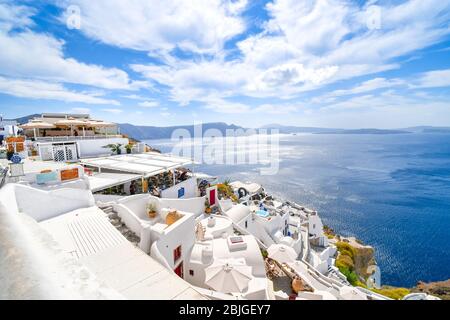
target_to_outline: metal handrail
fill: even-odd
[[[36,136],[35,141],[40,142],[57,142],[62,141],[81,140],[95,140],[100,139],[117,138],[121,138],[124,136],[120,135],[95,135],[93,136],[65,136],[45,137],[37,137]]]
[[[7,176],[9,171],[9,168],[7,167],[3,167],[5,168],[2,168],[0,173],[1,177],[0,184],[0,188],[1,188],[5,185]]]

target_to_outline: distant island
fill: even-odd
[[[413,133],[410,131],[402,130],[398,130],[378,129],[350,129],[352,130],[339,129],[341,130],[322,132],[317,132],[314,134],[408,134]]]
[[[372,134],[377,135],[400,134],[425,133],[450,133],[450,127],[419,126],[413,127],[394,129],[385,129],[367,128],[353,129],[331,128],[311,127],[289,126],[278,124],[268,124],[256,129],[275,129],[284,134],[297,134],[301,133],[320,134]],[[161,127],[163,126],[155,126],[135,125],[127,123],[119,123],[120,132],[134,139],[139,140],[167,139],[171,138],[172,132],[177,129],[186,129],[193,137],[194,129],[194,125],[184,125]],[[232,124],[228,124],[223,122],[202,123],[203,132],[209,129],[217,129],[225,136],[226,130],[230,129],[234,130],[238,129],[247,130],[247,128]],[[10,120],[16,120],[19,124],[23,124],[36,117],[40,117],[39,113]]]

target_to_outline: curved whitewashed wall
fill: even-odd
[[[184,188],[184,195],[179,199],[187,199],[191,198],[196,197],[198,196],[197,191],[198,190],[197,185],[197,179],[195,178],[190,178],[173,186],[162,191],[161,192],[161,198],[165,198],[178,199],[178,191],[182,188]]]
[[[81,208],[91,207],[95,205],[95,200],[90,190],[86,190],[65,188],[47,191],[33,188],[25,185],[15,184],[6,184],[0,191],[0,202],[12,211],[24,213],[28,215],[38,222],[44,220]]]

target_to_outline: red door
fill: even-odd
[[[216,201],[216,189],[212,189],[211,191],[210,189],[209,200],[211,206],[215,205]]]
[[[181,262],[174,270],[174,271],[179,277],[184,278],[183,269],[183,262]]]

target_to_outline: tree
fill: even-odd
[[[102,148],[107,148],[111,149],[112,152],[116,154],[121,154],[121,148],[122,144],[109,144],[105,146]]]

